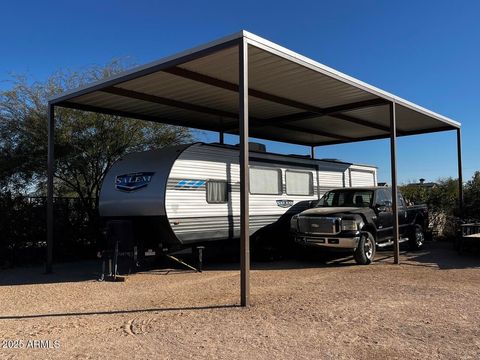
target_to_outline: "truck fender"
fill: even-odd
[[[361,229],[369,232],[376,238],[377,229],[375,224],[374,217],[376,217],[376,214],[368,212],[367,213],[361,214],[359,215],[361,216],[364,223],[364,227]]]
[[[364,234],[369,233],[374,237],[375,243],[377,239],[377,233],[376,229],[373,225],[369,224],[366,224],[361,230],[361,234],[364,235]]]

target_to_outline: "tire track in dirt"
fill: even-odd
[[[122,327],[126,335],[134,336],[136,335],[133,330],[133,323],[135,320],[135,318],[133,318],[124,323]]]
[[[150,331],[151,323],[157,320],[155,317],[150,317],[143,319],[138,318],[140,317],[135,317],[123,323],[122,328],[125,334],[130,336],[134,336],[146,334]]]

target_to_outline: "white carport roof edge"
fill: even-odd
[[[386,100],[391,101],[433,118],[455,128],[460,128],[462,124],[450,118],[430,110],[383,90],[350,76],[293,51],[247,31],[243,30],[238,32],[190,49],[178,53],[144,65],[136,67],[132,69],[113,76],[81,87],[67,91],[59,95],[47,99],[51,105],[60,105],[61,102],[71,100],[79,96],[141,76],[145,73],[155,72],[155,68],[170,62],[224,45],[226,47],[233,42],[240,39],[245,38],[248,44],[262,49],[276,55],[348,84],[377,96]]]

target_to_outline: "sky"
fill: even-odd
[[[479,120],[480,90],[480,1],[385,1],[358,0],[314,1],[199,1],[105,0],[59,1],[17,0],[0,2],[0,90],[9,88],[13,75],[28,75],[32,80],[41,81],[56,71],[63,69],[81,70],[92,65],[104,64],[115,58],[128,59],[131,63],[144,64],[244,29],[359,79],[462,123],[464,179],[469,180],[475,170],[480,170],[480,124]],[[457,176],[456,133],[451,131],[439,133],[398,138],[398,175],[400,184],[424,178],[428,181]],[[390,182],[390,156],[388,139],[350,144],[317,147],[317,158],[335,158],[350,162],[378,165],[379,181]],[[271,152],[309,154],[310,148],[267,141],[267,150]],[[218,140],[214,133],[197,133],[200,140],[209,142]],[[236,137],[226,136],[226,142],[237,143]]]

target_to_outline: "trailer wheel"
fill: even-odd
[[[425,240],[425,237],[423,229],[421,225],[417,224],[416,223],[410,235],[409,240],[410,249],[413,250],[418,250],[422,247]]]
[[[376,247],[375,240],[372,234],[368,232],[362,234],[357,247],[354,252],[354,258],[357,264],[362,265],[368,265],[373,261],[375,254]]]

